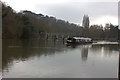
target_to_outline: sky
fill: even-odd
[[[90,21],[90,25],[97,24],[103,24],[101,25],[105,26],[105,23],[111,23],[115,25],[118,25],[118,0],[3,0],[1,1],[5,2],[13,8],[14,10],[18,12],[22,10],[29,10],[38,14],[39,13],[41,13],[45,15],[56,17],[57,19],[61,19],[67,21],[71,22],[69,23],[74,23],[80,25],[82,25],[82,22],[84,14],[87,14],[89,17]]]

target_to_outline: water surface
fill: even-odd
[[[11,39],[7,40],[3,40],[3,53],[2,57],[3,57],[2,61],[3,73],[3,77],[6,78],[117,78],[118,64],[118,54],[119,46],[116,44],[115,43],[111,44],[105,44],[105,42],[101,42],[93,44],[85,45],[68,45],[64,44],[62,40],[56,40],[58,41],[51,40],[45,41],[47,40],[14,40]]]

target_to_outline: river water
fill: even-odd
[[[118,72],[118,63],[119,51],[119,47],[116,43],[101,41],[101,42],[85,45],[67,45],[61,40],[20,40],[6,39],[8,40],[3,40],[2,45],[2,76],[5,78],[117,78]]]

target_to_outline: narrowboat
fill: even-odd
[[[78,37],[71,37],[73,38],[69,38],[67,39],[67,43],[82,44],[89,43],[93,43],[93,40],[90,38]]]

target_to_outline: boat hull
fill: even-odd
[[[67,41],[68,44],[85,44],[94,43],[92,41],[90,42],[71,42]]]

